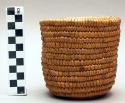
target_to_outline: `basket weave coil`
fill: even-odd
[[[120,22],[121,22],[120,18],[112,16],[105,16],[103,17],[81,17],[56,19],[48,19],[40,21],[41,37],[43,45],[42,50],[42,62],[44,78],[46,82],[47,87],[51,93],[57,96],[77,98],[90,98],[103,95],[107,93],[112,87],[115,81],[116,74],[117,60],[117,50],[119,44],[120,32]]]

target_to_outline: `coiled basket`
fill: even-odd
[[[59,19],[49,19],[40,21],[41,31],[43,44],[42,51],[42,62],[44,78],[46,82],[47,87],[51,93],[57,96],[65,97],[80,98],[92,98],[94,97],[103,95],[107,93],[112,87],[114,83],[116,75],[117,59],[117,49],[119,44],[120,30],[120,22],[121,22],[120,18],[112,16],[105,16],[103,17],[78,17],[70,18],[70,17]]]

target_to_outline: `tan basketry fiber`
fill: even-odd
[[[106,94],[112,87],[112,86],[115,81],[117,62],[117,50],[119,44],[120,32],[120,22],[121,22],[120,18],[112,16],[105,16],[103,17],[81,17],[69,18],[71,17],[60,19],[49,19],[40,21],[40,24],[41,28],[43,45],[42,50],[42,62],[44,78],[46,82],[46,85],[50,92],[55,95],[58,96],[77,98],[91,98],[102,95]]]

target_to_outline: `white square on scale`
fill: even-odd
[[[9,65],[16,65],[16,59],[15,58],[13,59],[9,59]]]
[[[21,22],[15,22],[15,28],[18,29],[23,29],[23,23]]]
[[[6,17],[7,22],[15,22],[15,15],[7,15],[7,19]]]
[[[25,86],[25,80],[17,80],[17,85],[18,87]]]
[[[16,51],[16,58],[24,58],[24,51]]]
[[[8,37],[15,36],[15,30],[8,30],[7,33]]]
[[[17,80],[17,73],[9,73],[9,80]]]
[[[16,44],[21,44],[19,43],[23,44],[23,39],[25,38],[21,37],[16,37]]]
[[[8,44],[8,51],[16,51],[16,45],[14,44]]]
[[[25,72],[24,67],[25,66],[17,66],[17,72]]]
[[[19,15],[22,14],[23,16],[24,11],[23,7],[19,6],[16,6],[15,9],[15,15]]]
[[[9,90],[9,95],[13,95],[17,94],[17,87],[10,87]]]

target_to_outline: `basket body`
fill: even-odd
[[[44,20],[40,22],[41,29],[42,35],[43,46],[42,49],[42,62],[44,78],[46,82],[46,85],[50,92],[55,95],[58,96],[77,98],[90,98],[106,94],[111,88],[114,83],[116,74],[117,60],[117,48],[119,44],[120,30],[120,19],[117,17],[85,17],[81,18],[69,18],[50,20]]]

